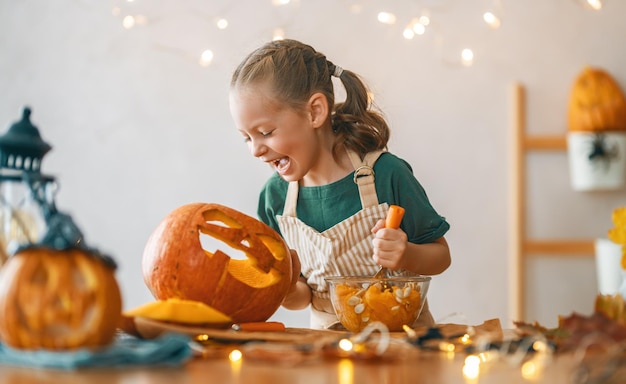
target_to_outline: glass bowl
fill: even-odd
[[[388,277],[382,279],[369,276],[332,276],[325,279],[328,283],[331,301],[336,315],[343,326],[348,330],[354,332],[359,332],[369,324],[376,321],[384,323],[391,332],[402,331],[404,325],[412,327],[421,312],[425,302],[431,278],[427,276],[417,275],[416,276]]]

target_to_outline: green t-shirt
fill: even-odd
[[[439,215],[431,205],[424,190],[413,174],[411,167],[405,160],[385,151],[374,164],[376,190],[379,202],[402,206],[406,210],[400,228],[406,233],[410,242],[419,244],[431,242],[443,236],[450,227],[445,218]],[[324,186],[300,187],[299,189],[296,213],[299,219],[319,232],[323,232],[353,215],[362,209],[357,185],[353,179],[353,172],[342,179]],[[282,215],[288,187],[288,183],[275,172],[266,182],[260,194],[258,209],[259,219],[281,233],[275,216]]]

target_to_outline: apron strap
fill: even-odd
[[[375,180],[373,166],[379,157],[384,151],[377,151],[368,153],[362,161],[359,155],[352,151],[346,150],[354,168],[354,181],[358,186],[362,207],[363,208],[374,206],[379,204],[375,186]],[[299,181],[293,181],[289,183],[284,207],[283,216],[296,217],[296,210],[299,185]]]
[[[378,158],[383,152],[382,150],[367,153],[362,161],[357,153],[349,150],[347,152],[352,163],[355,169],[354,176],[354,182],[358,185],[361,199],[362,208],[378,205],[379,204],[375,186],[375,175],[373,167]]]
[[[293,181],[289,183],[285,203],[283,214],[283,216],[296,217],[296,210],[298,194],[299,185],[299,181]]]

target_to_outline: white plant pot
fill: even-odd
[[[623,282],[624,271],[621,267],[622,246],[608,239],[596,239],[595,244],[595,256],[598,288],[598,292],[603,295],[614,295],[619,292]]]
[[[606,190],[620,189],[626,184],[626,133],[618,132],[597,133],[587,132],[569,132],[567,135],[568,155],[572,189],[579,191]]]

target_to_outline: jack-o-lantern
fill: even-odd
[[[32,246],[19,251],[10,257],[0,271],[0,339],[6,344],[16,348],[27,349],[72,349],[80,347],[93,347],[106,345],[113,340],[121,317],[121,294],[114,275],[114,265],[107,264],[98,256],[85,249],[73,248],[60,250],[43,246]]]
[[[262,222],[233,209],[218,204],[192,203],[179,207],[166,216],[150,236],[144,250],[142,264],[144,281],[155,297],[160,300],[175,298],[200,301],[230,316],[234,322],[248,322],[265,321],[279,308],[291,285],[292,267],[289,249],[278,233]],[[205,249],[202,239],[204,235],[217,242],[216,249]],[[245,257],[233,258],[236,252],[243,253]]]
[[[626,99],[618,83],[603,69],[591,67],[586,67],[575,80],[570,95],[568,114],[568,126],[570,131],[584,131],[588,132],[607,131],[621,131],[626,130]]]

